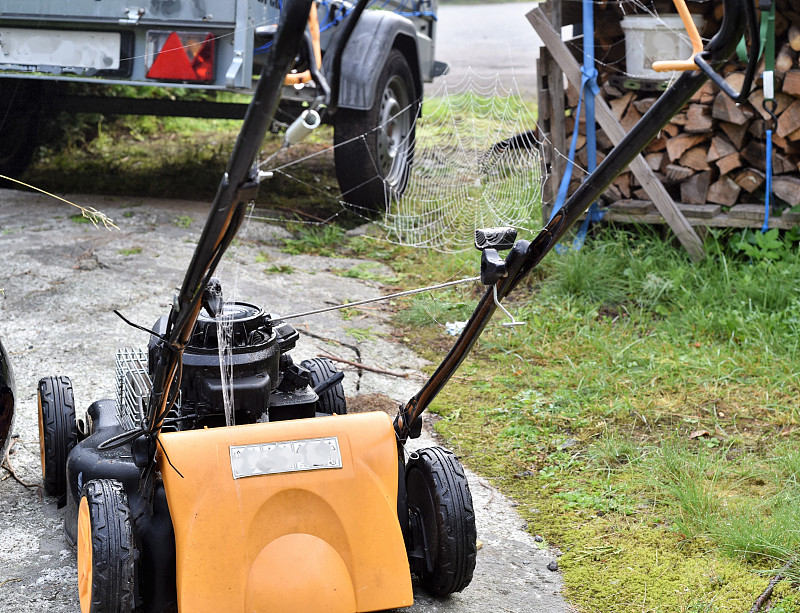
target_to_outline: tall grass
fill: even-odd
[[[710,255],[700,264],[693,265],[684,254],[645,229],[639,229],[636,234],[620,230],[607,230],[582,250],[551,260],[553,281],[543,287],[543,292],[581,300],[586,306],[646,314],[659,319],[658,332],[678,339],[698,341],[708,340],[721,341],[781,355],[789,360],[797,357],[800,326],[800,256],[797,249],[787,249],[780,261],[754,258],[734,251],[735,236],[712,236],[707,246]]]

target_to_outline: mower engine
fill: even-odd
[[[289,352],[295,347],[299,334],[290,324],[273,320],[263,309],[251,304],[240,302],[227,302],[217,318],[212,318],[205,309],[201,311],[189,344],[184,351],[179,398],[164,421],[163,431],[168,432],[226,425],[226,390],[229,421],[233,423],[250,423],[314,417],[318,396],[310,386],[321,378],[315,370],[317,360],[309,360],[308,367],[294,364]],[[143,371],[141,359],[126,360],[118,357],[117,382],[120,419],[132,424],[140,420],[150,389],[141,385],[135,373]],[[161,317],[155,324],[148,348],[148,381],[152,379],[158,340],[167,330],[167,317]],[[221,358],[228,372],[228,387],[223,380],[220,365]]]

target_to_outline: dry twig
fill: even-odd
[[[30,484],[22,480],[16,473],[10,462],[10,458],[9,458],[11,450],[17,439],[12,439],[6,451],[5,456],[0,466],[8,472],[12,478],[22,485],[27,488],[39,488],[39,484]]]
[[[390,371],[376,367],[368,366],[362,363],[348,360],[331,355],[322,353],[318,356],[323,357],[361,369],[380,374],[402,378],[408,378],[408,373],[401,373]]]
[[[779,573],[770,580],[766,588],[756,600],[748,613],[758,613],[770,598],[777,584],[785,578],[786,571],[791,567],[795,560],[792,560],[787,563]]]

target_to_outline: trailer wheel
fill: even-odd
[[[68,454],[77,443],[78,435],[72,384],[68,376],[43,378],[39,382],[37,391],[38,407],[39,439],[42,473],[45,491],[51,496],[61,496],[66,493],[67,487],[66,467]]]
[[[129,613],[133,610],[134,554],[131,515],[126,494],[121,483],[110,479],[96,479],[88,482],[83,488],[78,513],[77,553],[79,594],[81,613]]]
[[[339,371],[331,360],[327,358],[312,358],[301,362],[301,366],[309,370],[312,387],[317,388],[335,378],[340,378],[320,393],[317,403],[317,411],[321,413],[343,415],[347,413],[346,404],[346,399]]]
[[[0,79],[0,174],[11,177],[20,176],[31,162],[38,140],[39,116],[39,108],[41,100],[41,87],[39,83],[18,79]],[[4,183],[0,179],[0,187]]]
[[[334,155],[337,177],[344,201],[372,210],[383,211],[387,202],[402,195],[406,187],[414,154],[416,116],[419,111],[413,76],[407,60],[399,50],[395,49],[390,52],[377,83],[376,94],[372,108],[366,110],[340,109],[335,116],[334,133]]]
[[[419,449],[407,463],[406,472],[407,500],[410,514],[420,517],[420,528],[424,533],[416,538],[427,546],[430,565],[423,563],[416,570],[424,588],[433,595],[442,596],[463,590],[471,582],[476,562],[476,525],[471,495],[463,468],[453,453],[441,447]]]

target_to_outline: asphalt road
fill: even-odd
[[[429,93],[446,83],[448,90],[461,91],[469,79],[480,89],[489,88],[492,92],[497,82],[503,90],[513,91],[527,98],[536,98],[536,61],[542,44],[525,16],[537,3],[520,2],[501,4],[439,5],[436,38],[436,58],[450,65],[450,73],[427,87]]]
[[[0,613],[40,612],[71,613],[78,611],[75,552],[66,544],[62,530],[64,510],[41,492],[35,390],[40,377],[66,374],[72,378],[79,413],[97,398],[113,398],[114,355],[118,347],[145,347],[148,335],[124,325],[112,312],[114,308],[148,328],[159,315],[165,314],[187,266],[207,212],[207,203],[74,196],[74,200],[107,212],[120,227],[113,231],[71,221],[72,208],[49,198],[0,189],[0,289],[0,336],[11,355],[17,378],[19,403],[11,465],[20,479],[33,487],[25,487],[0,469]],[[482,542],[473,583],[462,592],[446,599],[432,599],[418,588],[410,612],[480,613],[493,612],[559,613],[569,611],[560,595],[560,575],[545,568],[556,554],[538,547],[508,500],[482,479],[469,475],[477,515],[478,537]],[[228,297],[258,304],[282,314],[381,295],[380,283],[341,276],[359,261],[285,255],[275,245],[284,230],[251,220],[241,234],[242,240],[225,259],[219,271]],[[367,317],[344,319],[338,311],[295,321],[302,336],[294,355],[298,360],[326,353],[408,375],[404,378],[346,370],[346,394],[362,406],[393,409],[419,389],[421,360],[393,337],[386,310],[370,310]],[[389,273],[375,263],[375,274]],[[434,444],[429,435],[421,444]],[[267,266],[282,273],[264,272]]]

